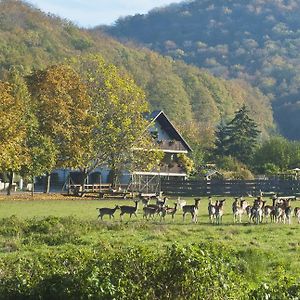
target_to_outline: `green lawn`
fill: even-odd
[[[256,271],[263,274],[277,267],[283,266],[290,274],[298,274],[300,269],[300,226],[293,217],[293,225],[281,224],[264,224],[256,225],[248,223],[245,215],[242,224],[232,224],[231,206],[233,199],[227,199],[225,206],[225,213],[222,225],[213,225],[208,222],[207,209],[208,198],[201,199],[199,221],[196,225],[192,223],[189,215],[184,224],[182,220],[182,214],[179,210],[173,223],[168,215],[165,222],[160,222],[159,218],[149,221],[142,220],[142,207],[140,203],[138,217],[130,220],[128,216],[124,217],[124,221],[120,222],[118,210],[115,216],[115,220],[110,221],[106,215],[104,222],[97,220],[97,207],[112,207],[116,204],[124,205],[133,203],[132,201],[115,199],[109,200],[103,200],[80,198],[72,198],[56,195],[51,196],[35,195],[34,198],[15,195],[11,198],[1,196],[0,201],[0,219],[7,218],[14,216],[20,221],[27,219],[39,221],[49,216],[61,217],[67,220],[72,217],[71,228],[61,226],[60,230],[69,230],[70,234],[74,231],[81,241],[77,243],[94,247],[115,247],[119,245],[146,245],[156,251],[175,242],[181,244],[208,242],[215,242],[234,249],[241,258],[251,264],[255,263]],[[41,247],[50,247],[47,243],[40,240],[34,234],[30,235],[31,242],[27,242],[29,237],[24,234],[17,234],[13,236],[2,234],[0,238],[0,254],[5,255],[9,248],[7,244],[14,243],[13,251],[28,251],[37,244]],[[292,202],[292,206],[300,206],[299,201]],[[169,206],[173,205],[174,199],[169,199]],[[187,199],[188,203],[192,203],[193,199]],[[78,221],[78,226],[73,225]],[[247,199],[249,203],[252,199]],[[257,265],[253,260],[257,260]]]

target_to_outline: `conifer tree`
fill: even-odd
[[[245,163],[249,163],[249,159],[251,159],[258,144],[258,137],[261,132],[257,129],[257,125],[253,119],[248,116],[249,112],[245,104],[241,109],[235,113],[233,120],[229,123],[227,128],[229,137],[228,142],[228,153],[232,156]]]
[[[240,161],[244,163],[249,163],[249,161],[253,155],[256,148],[258,144],[258,137],[260,132],[257,128],[257,125],[254,120],[250,118],[248,114],[249,112],[246,106],[244,104],[240,110],[236,112],[234,118],[226,125],[221,123],[218,128],[216,132],[216,139],[215,143],[216,147],[215,154],[222,156],[226,156],[229,155],[234,157]]]

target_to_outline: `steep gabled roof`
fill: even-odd
[[[170,136],[171,137],[175,140],[181,141],[188,151],[192,151],[192,149],[182,136],[169,119],[166,115],[162,110],[156,110],[146,116],[146,120],[147,119],[152,123],[156,121],[163,127],[165,131],[167,131]]]

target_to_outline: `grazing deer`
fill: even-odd
[[[216,205],[216,224],[218,224],[218,225],[222,223],[222,219],[224,212],[224,206],[226,199],[222,199],[224,200],[219,201],[218,205]]]
[[[166,207],[162,208],[160,214],[161,212],[161,219],[160,219],[162,222],[162,219],[165,220],[165,216],[167,215],[171,215],[172,216],[172,220],[174,221],[174,217],[177,211],[177,208],[178,204],[176,203],[174,203],[174,208],[168,207]]]
[[[294,214],[298,221],[298,224],[300,224],[300,207],[295,207],[294,212]]]
[[[147,221],[149,217],[150,218],[152,217],[153,219],[154,215],[156,215],[158,212],[158,206],[157,208],[149,207],[145,206],[143,209],[143,218],[146,218]]]
[[[129,214],[130,216],[131,219],[132,215],[135,215],[137,217],[136,213],[138,209],[138,201],[133,201],[135,202],[135,206],[120,206],[120,211],[121,209],[120,217],[122,221],[123,219],[123,215],[125,214]]]
[[[121,208],[117,205],[116,204],[115,208],[95,208],[100,211],[99,212],[98,218],[102,218],[100,219],[103,220],[103,216],[105,215],[109,215],[109,218],[113,217],[114,219],[114,214],[118,208],[119,209]]]
[[[198,221],[198,210],[200,199],[201,198],[195,198],[195,204],[193,205],[186,205],[182,207],[183,213],[183,221],[185,221],[185,215],[188,213],[190,213],[192,217],[192,221],[195,223],[199,222]]]

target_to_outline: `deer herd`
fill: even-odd
[[[249,223],[259,224],[264,222],[283,223],[291,224],[293,214],[296,218],[298,223],[300,224],[300,207],[291,208],[291,200],[294,198],[284,197],[273,197],[272,198],[272,205],[266,205],[266,201],[261,197],[257,197],[251,204],[241,197],[236,197],[232,204],[233,223],[241,223],[244,215]],[[133,215],[137,218],[138,204],[141,202],[143,206],[143,219],[148,220],[159,217],[161,221],[165,221],[166,216],[171,216],[173,222],[176,213],[182,212],[183,221],[185,221],[186,214],[190,215],[192,222],[197,223],[198,221],[198,217],[200,198],[194,198],[194,205],[188,205],[187,202],[179,197],[172,207],[168,206],[168,198],[155,197],[154,199],[155,203],[150,203],[153,199],[140,197],[140,199],[134,201],[134,205],[117,205],[113,208],[96,208],[99,212],[98,218],[102,220],[105,215],[109,216],[110,219],[113,218],[117,210],[120,210],[120,218],[122,222],[124,215],[129,215],[130,219]],[[213,201],[212,197],[208,197],[208,214],[209,222],[213,224],[222,224],[226,199],[218,200]]]

